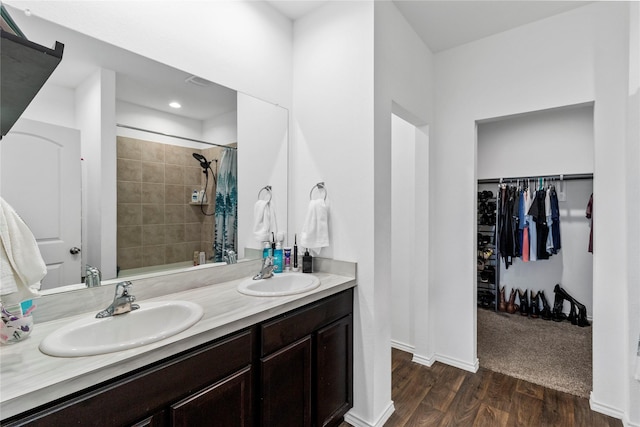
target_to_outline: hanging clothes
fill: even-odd
[[[537,225],[531,213],[531,210],[535,203],[536,192],[533,188],[529,188],[529,203],[526,208],[527,212],[526,216],[528,225],[529,233],[529,261],[537,261]]]
[[[551,232],[553,247],[553,254],[557,254],[561,249],[560,222],[560,217],[558,197],[556,190],[554,185],[550,189],[551,216],[552,222]]]
[[[526,187],[522,190],[521,195],[522,201],[520,215],[520,228],[522,232],[522,258],[523,262],[530,262],[530,244],[529,229],[530,225],[529,222],[530,216],[526,215],[530,206],[529,192]]]
[[[548,226],[546,220],[546,207],[545,205],[546,193],[544,189],[539,189],[536,193],[536,197],[529,213],[531,214],[536,224],[536,228],[537,240],[536,244],[537,248],[537,260],[549,259],[549,255],[546,249],[546,243],[548,235]]]
[[[504,261],[507,268],[513,263],[513,257],[517,256],[519,246],[518,229],[518,209],[517,192],[515,187],[504,185],[500,191],[499,233],[500,237],[500,254]]]

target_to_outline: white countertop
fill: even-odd
[[[42,353],[37,349],[42,339],[61,326],[84,316],[96,314],[91,312],[36,324],[32,333],[26,340],[12,345],[0,345],[0,419],[5,419],[56,399],[139,368],[294,309],[355,286],[356,278],[326,273],[313,273],[321,280],[321,285],[313,291],[296,295],[276,297],[259,297],[240,294],[236,288],[243,278],[148,299],[146,301],[177,300],[191,301],[201,305],[205,310],[201,320],[189,329],[166,339],[141,347],[102,355],[67,358],[52,357]],[[138,303],[143,305],[146,300],[142,299]]]

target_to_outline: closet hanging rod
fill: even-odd
[[[170,137],[189,141],[194,142],[217,146],[223,148],[237,150],[237,147],[232,147],[225,145],[218,144],[206,141],[199,140],[186,137],[179,136],[151,130],[141,128],[122,124],[117,123],[115,127],[119,127],[134,130],[155,134]]]
[[[573,174],[551,175],[528,176],[514,177],[495,178],[487,179],[478,179],[478,184],[485,184],[498,183],[502,182],[507,183],[511,181],[524,180],[530,180],[542,178],[546,180],[550,179],[557,181],[564,180],[562,181],[576,180],[580,180],[593,179],[593,173],[585,173],[581,174]]]

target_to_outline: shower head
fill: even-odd
[[[200,166],[206,171],[210,166],[210,162],[202,155],[198,153],[194,153],[192,154],[195,159],[200,162]]]

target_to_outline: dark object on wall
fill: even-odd
[[[0,87],[1,99],[0,111],[2,111],[1,118],[1,133],[0,138],[6,135],[39,91],[58,65],[62,58],[64,47],[62,43],[56,41],[54,49],[45,48],[24,38],[7,32],[0,29],[1,43],[0,48],[0,77],[1,83]]]

